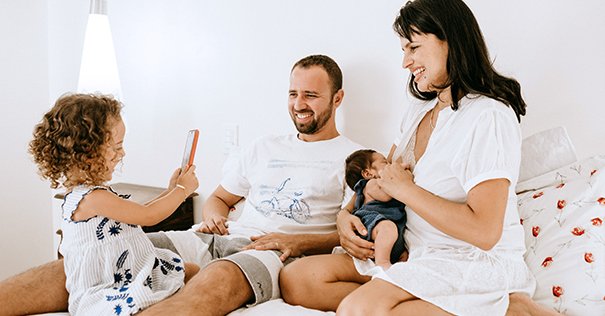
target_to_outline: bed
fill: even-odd
[[[605,154],[598,155],[578,160],[573,145],[568,136],[565,128],[561,126],[524,138],[522,146],[522,159],[518,184],[516,188],[520,218],[525,231],[526,250],[525,261],[536,277],[537,288],[533,298],[539,304],[566,315],[599,316],[605,315],[605,228],[602,223],[605,218]],[[334,315],[334,313],[307,309],[299,306],[293,306],[277,299],[250,308],[244,307],[232,312],[229,316],[296,315]],[[230,157],[224,167],[228,169],[234,157]],[[66,313],[53,313],[44,315],[69,315]],[[235,211],[229,217],[236,218],[239,212]]]

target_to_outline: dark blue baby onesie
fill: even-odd
[[[405,205],[399,201],[395,199],[385,202],[374,200],[364,204],[364,196],[363,192],[366,185],[370,179],[362,179],[355,185],[354,190],[356,194],[355,209],[352,214],[360,218],[368,232],[367,236],[359,236],[371,242],[372,230],[381,220],[389,220],[395,223],[399,231],[399,235],[392,249],[390,259],[392,264],[397,262],[402,253],[406,250],[403,235],[403,231],[405,227],[407,218],[404,209]]]

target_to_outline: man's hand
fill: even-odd
[[[243,248],[242,251],[249,250],[277,250],[283,253],[280,257],[282,262],[286,260],[289,256],[297,257],[303,254],[300,248],[296,238],[292,235],[281,233],[268,233],[270,234],[259,236],[253,236],[249,238],[253,241],[249,246]]]
[[[341,211],[338,216],[337,221],[338,233],[340,237],[340,245],[351,255],[359,259],[365,260],[369,258],[374,258],[374,244],[357,236],[356,231],[360,232],[361,235],[367,235],[367,231],[360,219],[356,216],[351,214],[347,211]]]
[[[228,225],[225,223],[229,220],[225,217],[215,213],[208,220],[203,222],[201,226],[196,230],[199,232],[210,234],[225,235],[229,235],[229,231],[227,229]]]

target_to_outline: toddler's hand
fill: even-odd
[[[180,168],[177,168],[173,173],[169,181],[169,184],[168,189],[171,190],[175,188],[180,174]]]
[[[194,172],[196,168],[195,164],[190,167],[185,169],[178,178],[177,183],[185,187],[187,195],[191,194],[191,193],[197,189],[199,185],[198,180]]]

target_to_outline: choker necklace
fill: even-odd
[[[435,126],[433,124],[433,120],[434,108],[431,110],[430,123],[431,130],[434,130]]]

